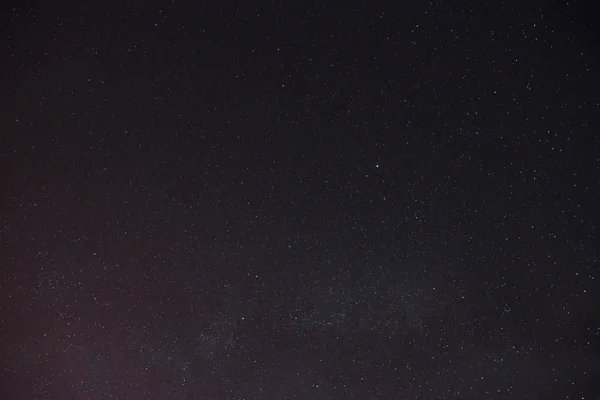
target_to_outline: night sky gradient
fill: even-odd
[[[209,400],[344,399],[599,399],[600,345],[600,47],[597,5],[574,1],[244,1],[71,1],[3,4],[0,22],[0,399],[205,399]]]

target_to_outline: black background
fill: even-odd
[[[5,399],[349,399],[515,399],[592,398],[599,360],[598,288],[600,143],[598,120],[599,46],[595,7],[579,2],[362,2],[262,1],[232,2],[24,2],[2,9],[0,193],[0,392]]]

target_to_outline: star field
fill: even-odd
[[[25,2],[2,10],[0,140],[0,395],[2,399],[589,399],[597,397],[600,333],[599,242],[600,207],[599,44],[594,7],[583,2],[432,2],[407,4],[276,1],[242,2],[68,2],[57,4]]]

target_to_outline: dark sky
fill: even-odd
[[[366,399],[593,399],[600,361],[599,213],[600,195],[600,43],[596,9],[581,2],[535,1],[358,2],[309,1],[179,2],[88,1],[68,2],[21,2],[14,8],[4,5],[0,19],[0,398],[5,399]]]

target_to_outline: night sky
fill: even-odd
[[[417,1],[413,2],[303,1],[93,1],[20,2],[14,8],[3,6],[0,22],[0,399],[206,399],[210,400],[343,399],[597,399],[600,364],[600,28],[595,26],[598,9],[578,1]]]

